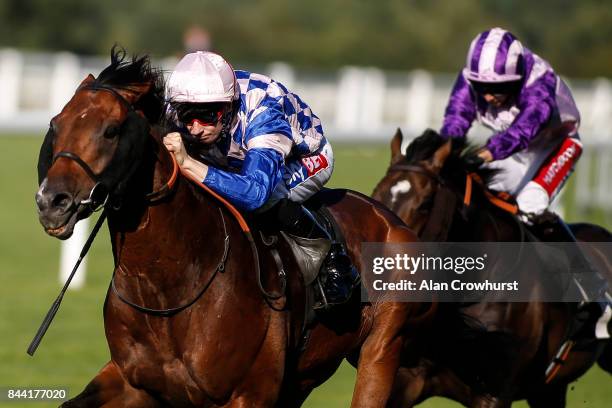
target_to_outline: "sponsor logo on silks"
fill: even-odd
[[[572,143],[569,147],[564,150],[562,154],[558,155],[553,161],[548,168],[544,177],[544,182],[547,184],[551,184],[554,180],[557,175],[564,167],[567,163],[572,161],[572,160],[576,155],[578,147],[576,144]]]
[[[323,154],[318,154],[320,155],[306,157],[301,160],[306,169],[308,174],[307,177],[311,177],[311,176],[328,167],[328,162],[326,158]]]
[[[291,172],[285,175],[285,183],[288,188],[291,189],[295,187],[307,179],[306,169],[302,166],[299,166],[298,168]]]

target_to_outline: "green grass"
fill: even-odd
[[[0,188],[2,193],[0,203],[0,278],[0,387],[68,387],[70,396],[78,393],[109,358],[102,323],[102,305],[109,281],[112,264],[108,234],[104,227],[92,248],[88,262],[87,284],[83,290],[68,292],[61,309],[33,359],[24,352],[60,286],[57,277],[59,251],[59,241],[46,236],[38,222],[33,198],[36,190],[36,159],[41,138],[19,137],[1,137],[0,142]],[[388,149],[386,145],[335,146],[336,170],[330,185],[350,187],[369,195],[376,183],[384,173],[389,159]],[[595,367],[575,385],[569,396],[569,407],[607,407],[612,400],[612,377]],[[305,405],[310,408],[328,408],[349,406],[355,374],[350,366],[343,364],[333,378],[314,392]],[[429,408],[454,407],[459,405],[437,397],[421,405]],[[1,407],[49,407],[58,405],[49,403],[29,403],[19,404],[0,401]],[[526,406],[522,403],[515,406]]]

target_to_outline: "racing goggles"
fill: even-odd
[[[225,110],[226,104],[222,103],[202,103],[198,104],[188,103],[184,103],[175,106],[178,120],[187,126],[193,126],[197,121],[200,125],[207,126],[215,126],[222,118]]]
[[[521,86],[521,82],[519,81],[504,82],[494,83],[489,83],[474,81],[470,81],[470,82],[474,91],[480,95],[484,95],[503,96],[515,95],[519,93]]]

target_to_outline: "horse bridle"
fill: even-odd
[[[430,170],[422,166],[418,165],[406,164],[402,163],[398,163],[393,165],[389,167],[388,172],[406,171],[411,172],[415,172],[423,174],[436,181],[438,184],[443,185],[445,184],[444,180],[437,174]]]
[[[436,182],[438,186],[444,187],[454,196],[453,200],[460,200],[461,198],[456,193],[446,186],[446,182],[439,175],[424,167],[419,165],[401,163],[390,166],[387,172],[392,172],[403,171],[420,173],[428,177]],[[463,209],[458,210],[455,205],[455,210],[462,216],[464,220],[467,220],[467,210],[470,203],[466,203],[466,199],[464,196],[463,203]],[[496,221],[487,210],[485,213],[490,220],[492,226],[494,227],[496,236],[500,236],[499,228]],[[521,234],[521,238],[520,241],[523,242],[525,233],[517,217],[513,217],[513,219],[519,226],[519,230]],[[471,196],[472,185],[472,180],[469,173],[467,177],[469,185],[469,193]],[[424,229],[424,231],[428,229],[431,220],[431,216]],[[466,184],[466,196],[468,192],[468,187]],[[440,188],[436,194],[439,194]]]
[[[53,303],[28,348],[27,353],[33,356],[58,311],[65,294],[82,261],[85,257],[106,218],[106,210],[110,194],[102,182],[100,174],[96,174],[86,162],[76,154],[68,151],[61,151],[54,155],[51,161],[51,165],[60,158],[65,158],[76,162],[95,183],[91,190],[87,199],[81,201],[78,206],[86,206],[93,212],[104,208],[85,243],[77,260],[58,296]],[[178,164],[174,156],[170,153],[173,163],[173,171],[169,181],[160,189],[146,195],[145,197],[149,203],[159,200],[172,191],[178,176]],[[129,102],[113,88],[101,85],[85,85],[78,90],[103,90],[112,94],[131,112],[135,112],[133,105]],[[225,239],[225,245],[223,257],[213,276],[224,269],[229,243],[229,235]],[[112,288],[116,291],[113,272]],[[103,195],[103,200],[97,197],[98,194]],[[180,308],[190,307],[190,303]],[[119,297],[122,301],[127,302],[120,295]],[[197,298],[206,290],[204,289]],[[137,308],[137,305],[130,305]],[[168,311],[172,313],[173,309]]]
[[[105,169],[97,175],[92,169],[81,157],[74,153],[69,151],[60,151],[53,156],[51,164],[55,163],[59,158],[65,158],[73,161],[77,163],[94,183],[94,185],[88,194],[88,198],[80,201],[77,206],[87,206],[92,213],[98,211],[102,208],[107,206],[112,192],[104,183],[101,176]],[[82,86],[79,90],[103,91],[111,93],[128,111],[128,113],[135,112],[134,106],[112,87],[101,85],[88,85]],[[178,172],[178,165],[172,154],[173,162],[173,172],[169,181],[159,190],[147,194],[145,198],[150,202],[157,200],[173,187],[177,178]],[[113,209],[118,209],[121,203],[113,203]]]

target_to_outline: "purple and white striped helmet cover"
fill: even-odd
[[[479,34],[472,42],[467,56],[466,65],[463,71],[464,76],[469,80],[488,83],[506,82],[518,80],[522,78],[523,61],[523,46],[511,33],[501,28],[493,28]]]

